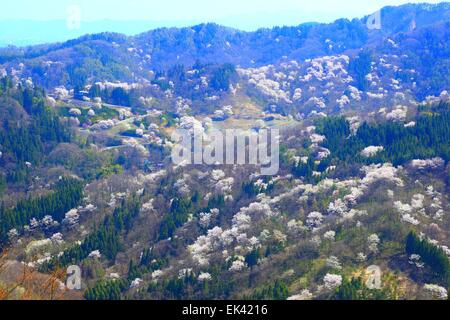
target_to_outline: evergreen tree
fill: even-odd
[[[408,255],[414,254],[418,254],[421,258],[436,274],[439,278],[446,286],[450,286],[450,261],[447,255],[443,249],[434,245],[425,239],[420,239],[414,232],[410,232],[406,238],[405,245],[405,250]]]

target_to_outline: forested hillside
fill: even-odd
[[[363,300],[448,300],[450,243],[450,90],[449,3],[435,5],[419,4],[383,8],[383,29],[370,31],[365,24],[367,17],[324,24],[315,23],[245,32],[210,24],[181,28],[157,29],[133,37],[112,33],[88,35],[67,42],[22,48],[0,48],[0,299],[43,299],[132,300],[136,299]],[[236,147],[236,163],[173,161],[172,152],[179,150],[173,133],[180,129],[201,140],[193,149],[212,156],[217,131],[239,128],[232,139],[250,144]],[[264,140],[257,145],[273,155],[272,164],[279,169],[272,175],[262,175],[261,149],[257,163],[239,159],[239,151],[248,152],[265,130],[276,129],[270,149]],[[69,265],[81,269],[81,290],[73,290],[65,282]]]

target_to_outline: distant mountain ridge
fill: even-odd
[[[105,31],[122,33],[129,36],[135,35],[150,29],[155,29],[163,25],[170,25],[178,27],[182,27],[195,24],[197,21],[156,21],[134,20],[129,21],[125,20],[109,20],[83,21],[78,29],[68,29],[66,20],[60,20],[41,21],[29,20],[0,20],[0,47],[13,46],[28,46],[39,45],[47,43],[63,42],[88,34],[93,34],[100,33]]]
[[[450,22],[450,2],[436,4],[409,4],[396,7],[386,7],[381,10],[382,30],[369,30],[366,26],[367,16],[361,19],[341,19],[329,24],[308,23],[293,27],[276,27],[269,29],[260,29],[254,32],[246,32],[214,24],[202,24],[186,28],[162,28],[153,30],[134,36],[127,36],[116,33],[103,33],[85,36],[62,43],[19,48],[12,47],[0,49],[0,62],[6,70],[19,70],[22,77],[30,77],[37,83],[45,87],[53,87],[59,85],[74,86],[80,77],[87,81],[116,81],[136,82],[152,77],[153,71],[166,70],[175,65],[193,66],[196,62],[219,64],[230,63],[244,67],[254,67],[276,63],[284,59],[301,61],[319,56],[356,53],[363,48],[380,48],[381,40],[401,34],[405,37],[423,28],[449,29],[446,23]],[[435,36],[445,35],[436,30]]]

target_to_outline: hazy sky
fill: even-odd
[[[264,26],[270,26],[275,24],[294,25],[304,22],[314,21],[321,22],[329,22],[342,17],[352,18],[367,15],[386,5],[398,5],[406,3],[419,2],[437,3],[442,1],[384,0],[38,0],[10,0],[1,2],[0,20],[17,19],[46,20],[66,19],[68,15],[68,8],[75,5],[80,8],[82,21],[105,20],[144,20],[159,21],[163,24],[191,22],[216,22],[229,25],[237,28],[242,27],[248,29]]]

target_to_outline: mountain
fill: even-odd
[[[121,33],[131,36],[139,33],[165,25],[178,26],[184,26],[192,24],[188,22],[162,21],[157,22],[151,21],[124,21],[110,20],[88,21],[83,21],[79,28],[73,28],[71,29],[67,27],[67,21],[63,20],[38,21],[32,20],[2,20],[0,23],[0,30],[2,30],[0,37],[0,47],[5,47],[9,45],[26,46],[66,41],[72,39],[88,34],[93,34],[100,33],[105,31]]]
[[[352,20],[342,19],[330,24],[305,24],[294,27],[277,27],[270,29],[261,29],[254,32],[245,32],[213,24],[203,24],[188,28],[166,28],[158,29],[130,37],[121,34],[107,33],[88,35],[64,43],[20,48],[11,47],[0,49],[0,61],[5,67],[18,69],[19,59],[25,68],[19,74],[25,77],[32,77],[38,84],[47,87],[62,85],[73,87],[76,80],[72,70],[76,67],[82,76],[94,80],[114,80],[132,82],[150,78],[149,70],[157,71],[166,70],[176,64],[191,66],[198,60],[203,63],[231,63],[245,68],[277,63],[284,58],[299,61],[320,56],[351,53],[367,46],[373,46],[388,37],[448,22],[450,17],[450,3],[443,3],[435,5],[421,4],[382,8],[383,29],[369,31],[365,24],[367,17]],[[446,38],[434,40],[442,42]],[[49,75],[44,80],[43,74]]]
[[[365,23],[368,17],[325,24],[314,23],[246,32],[213,24],[202,24],[187,28],[163,28],[132,36],[112,32],[88,35],[66,42],[0,50],[0,299],[51,298],[101,300],[136,299],[170,299],[382,300],[447,299],[450,286],[450,196],[450,46],[449,3],[409,5],[382,9],[382,30],[368,30]],[[228,160],[229,136],[222,152],[226,159],[215,159],[214,164],[175,162],[177,142],[173,134],[180,128],[202,142],[194,145],[195,155],[221,156],[218,132],[235,128],[237,161],[244,150],[254,150],[253,140],[271,128],[271,164],[278,169],[273,175],[263,175],[263,164],[238,164]],[[81,269],[81,290],[73,292],[60,281],[69,266]],[[270,146],[259,138],[259,159]]]

